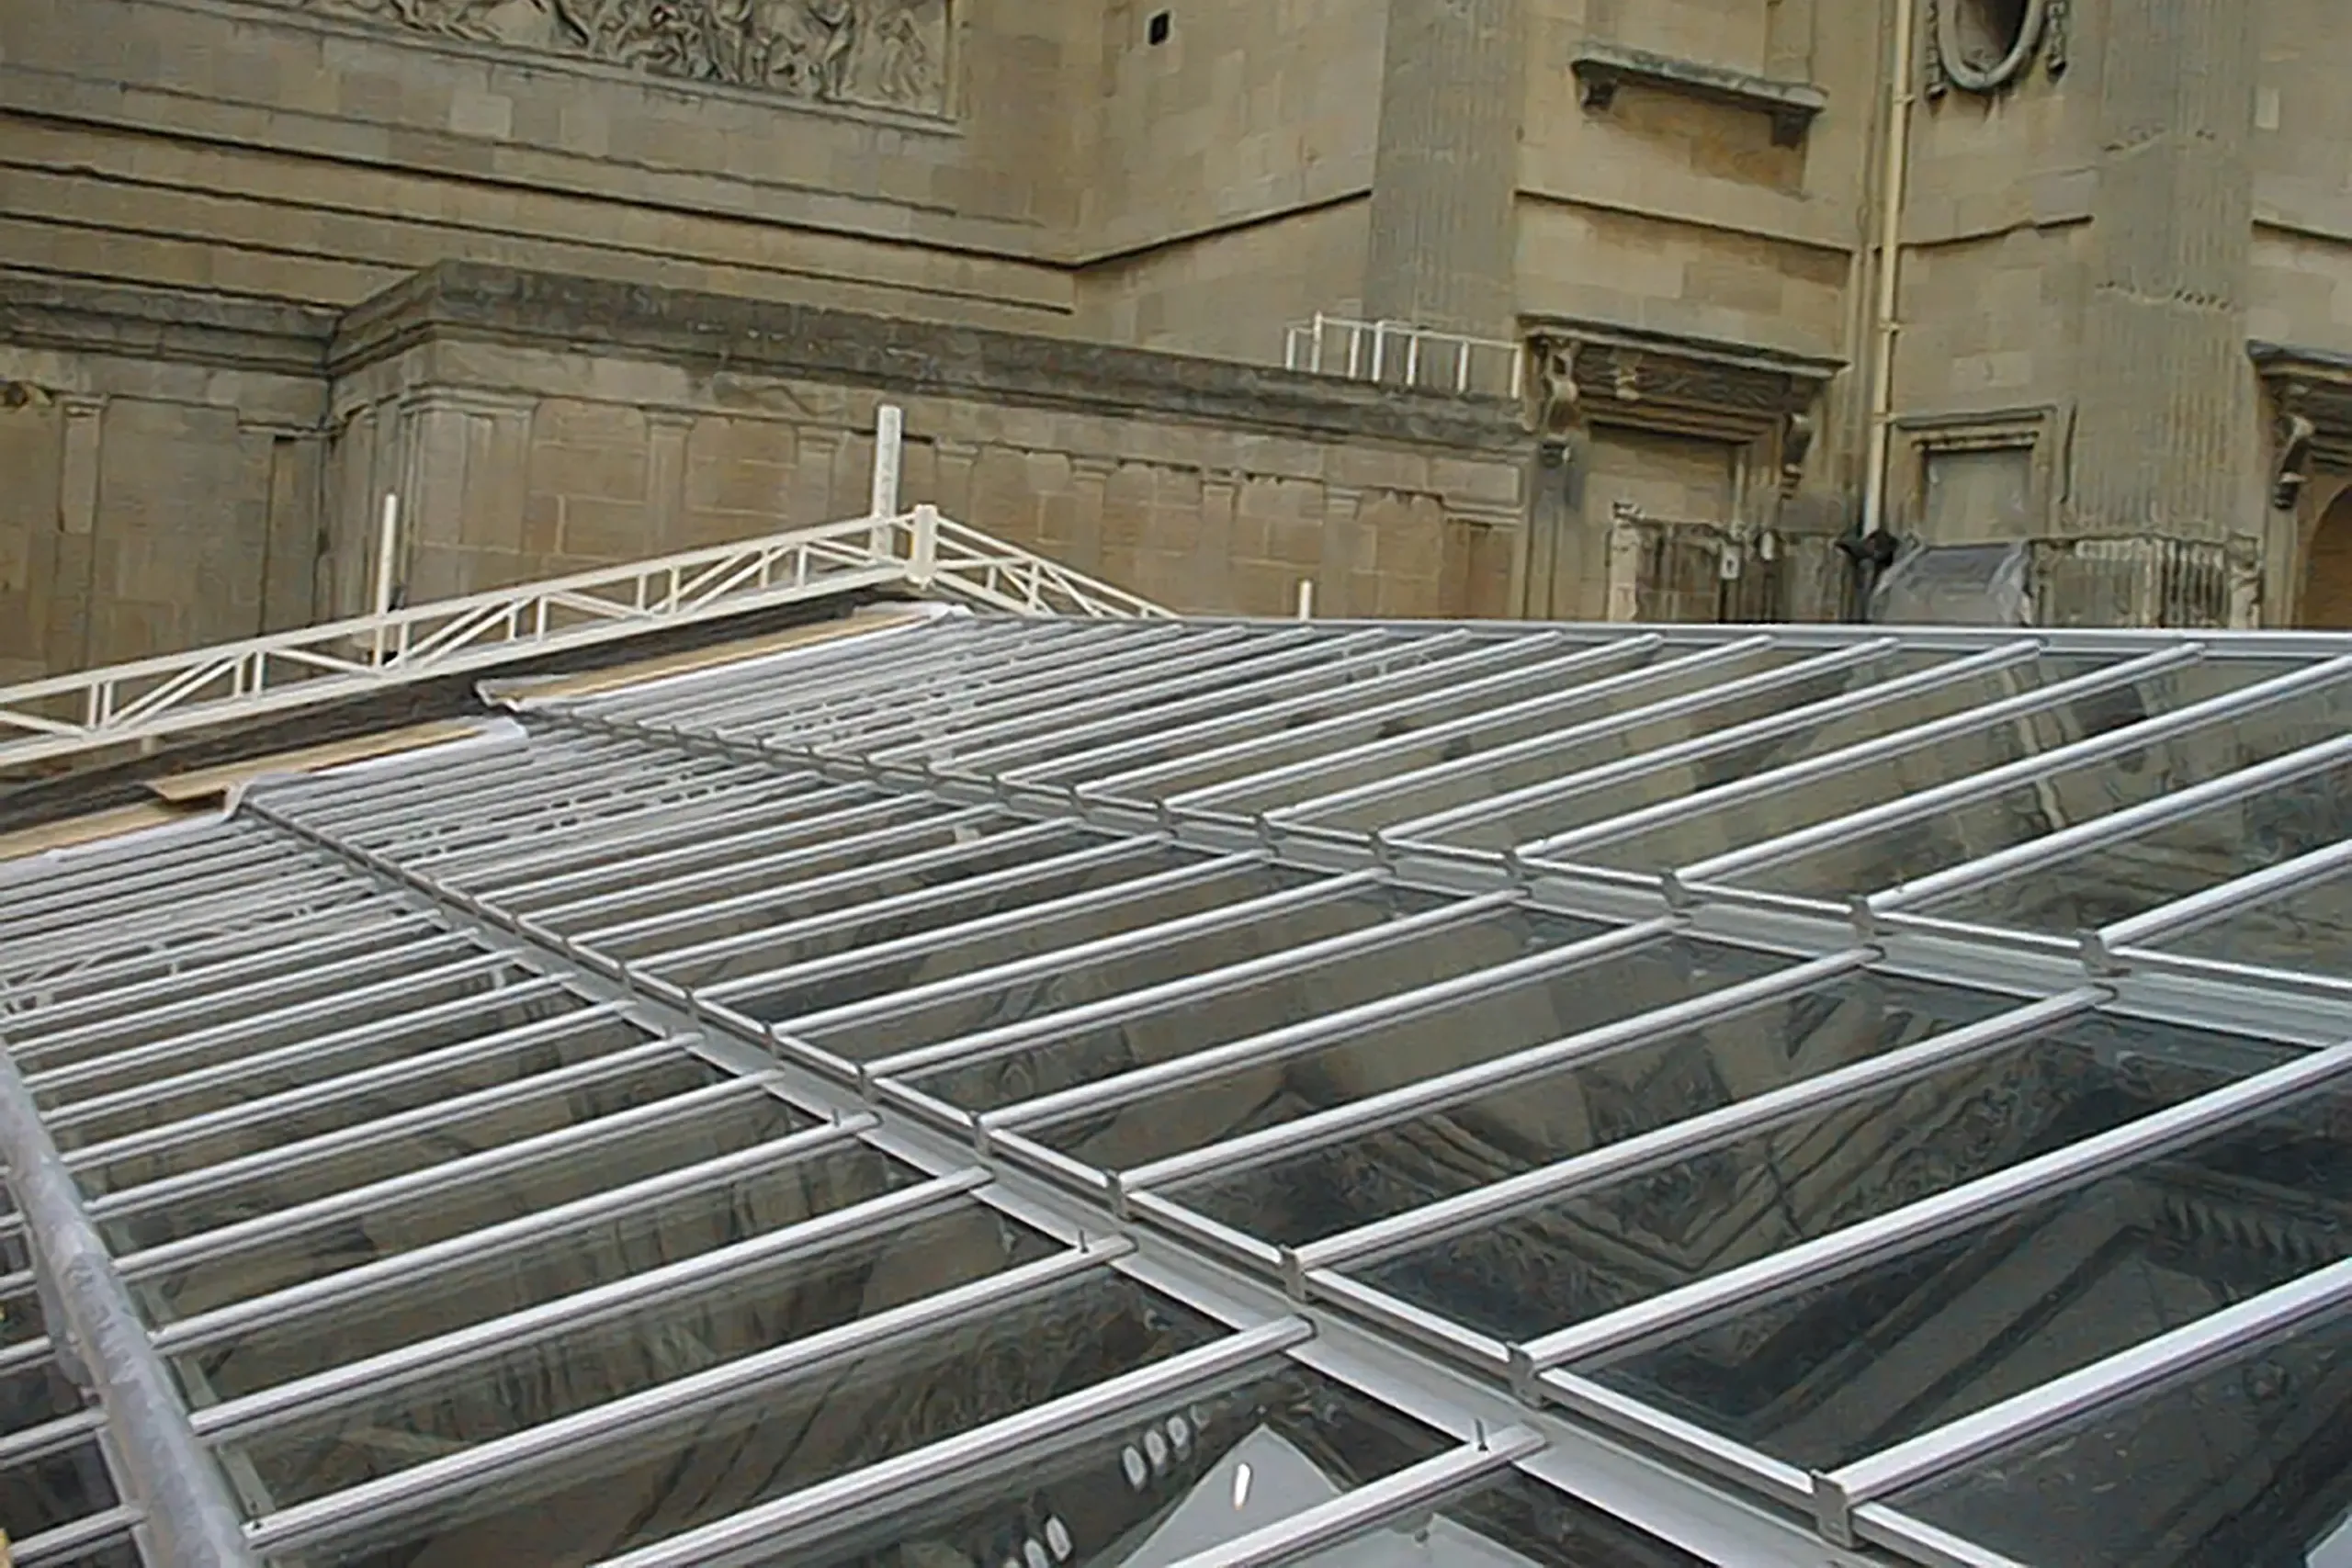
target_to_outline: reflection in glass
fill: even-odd
[[[51,1359],[0,1373],[0,1436],[6,1436],[43,1425],[80,1410],[85,1403],[79,1391]],[[4,1518],[0,1518],[0,1529],[8,1528]]]
[[[10,1540],[21,1541],[115,1506],[118,1498],[96,1441],[93,1439],[68,1450],[0,1470],[0,1528]]]
[[[973,1203],[869,1240],[767,1266],[684,1296],[503,1349],[492,1359],[456,1366],[431,1378],[314,1409],[227,1446],[278,1507],[284,1507],[399,1472],[429,1459],[459,1451],[880,1313],[1038,1258],[1055,1249],[1041,1237]]]
[[[221,1255],[158,1272],[132,1269],[132,1292],[157,1325],[327,1275],[773,1140],[808,1123],[806,1118],[780,1100],[763,1095],[705,1108],[693,1115],[578,1146],[557,1156],[478,1178],[456,1187],[419,1194],[265,1236]]]
[[[715,1250],[912,1185],[922,1178],[912,1168],[861,1144],[714,1184],[594,1224],[544,1235],[475,1261],[391,1282],[367,1295],[211,1340],[174,1357],[183,1389],[196,1404],[231,1399]]]
[[[1085,885],[1114,896],[1066,910],[1035,909],[1014,928],[959,939],[947,935],[919,952],[877,955],[851,968],[834,970],[820,979],[728,993],[728,1005],[754,1018],[788,1025],[797,1017],[865,1000],[1069,947],[1197,915],[1306,884],[1313,875],[1252,863],[1155,888],[1121,892],[1122,885],[1145,874],[1208,863],[1197,858],[1170,855],[1162,865],[1132,863],[1097,872]],[[883,1025],[868,1033],[868,1049],[892,1050],[922,1042]],[[855,932],[855,946],[869,947],[899,933],[887,929]],[[967,1017],[987,1018],[988,1009],[966,1003]],[[1012,908],[1037,902],[1034,893],[1007,903]]]
[[[2345,1568],[2352,1512],[2352,1317],[2336,1309],[2185,1377],[2109,1404],[1893,1496],[1891,1506],[1953,1533],[2041,1568]]]
[[[1460,1000],[1424,1015],[1361,1028],[1308,1054],[1259,1066],[1237,1069],[1204,1083],[1178,1087],[1116,1108],[1023,1131],[1069,1156],[1105,1169],[1123,1169],[1255,1131],[1748,980],[1780,966],[1775,959],[1713,944],[1670,940],[1499,987],[1474,1000]],[[1489,962],[1500,963],[1519,954],[1498,951]]]
[[[2247,908],[2156,944],[2165,951],[2196,958],[2242,964],[2342,976],[2352,973],[2352,871],[2316,881],[2284,896]]]
[[[1924,747],[1882,755],[1827,775],[1813,775],[1736,799],[1713,803],[1703,794],[1690,797],[1687,812],[1638,833],[1573,852],[1579,862],[1650,874],[1682,867],[2103,734],[2297,668],[2274,661],[2231,661],[2193,666],[2075,699],[2050,709],[1940,739]],[[1737,879],[1774,890],[1824,897],[1888,886],[1920,871],[1906,861],[1892,871],[1883,866],[1895,833],[1872,839],[1874,859],[1838,858],[1837,850]],[[2083,770],[2078,774],[2092,790],[2143,772],[2163,773],[2175,752],[2196,751],[2196,743],[2177,739]],[[1952,849],[1942,817],[1905,826],[1916,837]],[[1964,851],[1934,860],[1937,866],[1967,857]]]
[[[1600,935],[1604,927],[1514,909],[1358,952],[1336,954],[1215,996],[1165,1004],[1055,1036],[1019,1051],[914,1076],[910,1081],[923,1091],[967,1110],[985,1111],[1334,1013],[1544,949]],[[1425,907],[1420,896],[1397,895],[1400,913]]]
[[[1506,1343],[1525,1341],[1699,1281],[2199,1095],[2295,1055],[2291,1049],[2127,1021],[2094,1018],[2001,1047],[1905,1085],[1855,1097],[1651,1170],[1349,1271],[1366,1283]]]
[[[1700,1026],[1668,1033],[1349,1139],[1238,1173],[1211,1177],[1170,1190],[1170,1196],[1227,1225],[1272,1243],[1296,1247],[1648,1132],[1991,1016],[2013,1005],[2011,998],[1862,973],[1805,989]]]
[[[1615,1352],[1577,1371],[1803,1468],[1831,1470],[2045,1382],[2352,1252],[2352,1091],[2336,1090],[2244,1123],[2177,1152],[1892,1255],[1833,1280],[1745,1308],[1734,1320]]]
[[[723,1406],[685,1420],[625,1431],[555,1463],[442,1500],[406,1524],[372,1524],[366,1540],[303,1555],[304,1568],[580,1568],[1004,1417],[1222,1337],[1221,1328],[1125,1277],[1102,1269],[1052,1292],[883,1347],[768,1388],[749,1389]]]
[[[2117,811],[2137,807],[2343,733],[2352,722],[2352,682],[2338,682],[2241,718],[2212,724],[2120,755],[2083,762],[1969,804],[1731,878],[1736,884],[1789,895],[1830,898],[1889,888]],[[2078,902],[2070,909],[2063,894],[2047,919],[2079,916],[2075,925],[2104,923],[2106,909],[2128,910],[2129,897],[2120,898],[2093,873],[2064,879]],[[2307,844],[2315,823],[2296,823],[2294,817],[2314,810],[2331,816],[2336,810],[2325,794],[2308,801],[2286,794],[2276,820],[2250,819],[2246,826]]]

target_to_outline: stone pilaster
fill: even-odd
[[[1389,0],[1365,292],[1366,314],[1486,336],[1510,337],[1516,312],[1514,241],[1520,110],[1524,85],[1522,0]]]
[[[2081,536],[2150,535],[2216,542],[2261,526],[2256,379],[2247,360],[2244,314],[2250,266],[2253,181],[2248,151],[2258,49],[2256,12],[2239,0],[2112,0],[2099,86],[2099,164],[2092,237],[2095,252],[2086,310],[2068,529]]]

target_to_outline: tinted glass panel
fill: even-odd
[[[805,1119],[774,1098],[758,1096],[706,1108],[699,1112],[447,1189],[393,1201],[261,1239],[225,1255],[160,1272],[134,1271],[133,1292],[157,1325],[327,1275],[769,1141],[805,1124]]]
[[[117,1495],[96,1439],[56,1454],[0,1469],[0,1517],[9,1540],[21,1541],[116,1506]]]
[[[1080,1119],[1024,1131],[1055,1148],[1105,1169],[1122,1169],[1303,1116],[1736,984],[1778,967],[1777,961],[1729,948],[1671,940],[1586,964],[1573,964],[1412,1019],[1370,1025],[1307,1055],[1223,1075]]]
[[[2100,1408],[1889,1499],[1899,1509],[2026,1562],[2106,1568],[2338,1568],[2352,1544],[2352,1318],[2338,1311],[2320,1315],[2192,1376]]]
[[[1836,1280],[1746,1309],[1731,1323],[1615,1353],[1581,1371],[1803,1468],[1832,1469],[2046,1382],[2352,1252],[2352,1094],[2338,1092],[2247,1122],[2179,1152],[1882,1259]]]
[[[1518,1082],[1376,1131],[1235,1174],[1208,1178],[1172,1190],[1170,1196],[1228,1225],[1278,1245],[1305,1244],[1647,1132],[1919,1040],[1939,1030],[1977,1021],[2014,1005],[2007,998],[1860,975],[1808,989],[1710,1023],[1612,1050],[1603,1057]]]
[[[2124,1021],[2097,1019],[2000,1048],[1905,1085],[1853,1099],[1622,1181],[1350,1271],[1368,1283],[1506,1343],[1530,1339],[1698,1281],[2091,1135],[2287,1059],[2290,1050]]]
[[[705,1188],[616,1217],[545,1235],[487,1258],[390,1281],[358,1300],[334,1302],[303,1315],[212,1338],[175,1357],[184,1391],[198,1404],[226,1400],[667,1265],[883,1195],[922,1179],[917,1171],[858,1145]]]
[[[1214,997],[1172,1003],[1067,1033],[1011,1054],[914,1076],[910,1081],[924,1091],[967,1110],[987,1111],[1295,1024],[1550,948],[1603,934],[1600,925],[1515,910],[1351,953],[1338,954]]]
[[[522,1552],[536,1568],[578,1568],[980,1426],[1221,1337],[1223,1330],[1107,1269],[1042,1299],[901,1341],[777,1388],[756,1391],[691,1422],[618,1432],[605,1445],[450,1500],[413,1523],[372,1525],[366,1540],[307,1561],[392,1568],[510,1568]]]
[[[2239,912],[2156,945],[2182,955],[2238,964],[2338,976],[2352,973],[2352,873],[2316,882],[2284,897]]]
[[[78,1389],[50,1359],[0,1374],[0,1437],[44,1425],[82,1409],[85,1402]]]

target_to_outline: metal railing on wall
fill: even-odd
[[[392,608],[389,580],[396,552],[397,505],[387,507],[374,613],[361,617],[0,688],[0,773],[105,748],[357,696],[387,688],[787,604],[894,585],[1014,615],[1160,618],[1170,613],[1148,601],[922,506],[898,508],[899,410],[886,410],[878,435],[873,513],[866,515],[426,604]]]
[[[1287,369],[1432,390],[1519,398],[1524,387],[1527,352],[1521,344],[1436,331],[1396,320],[1366,321],[1317,313],[1311,321],[1286,328],[1284,363]]]

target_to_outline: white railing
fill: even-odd
[[[1363,321],[1318,313],[1308,322],[1291,325],[1285,333],[1285,369],[1464,394],[1479,393],[1519,399],[1523,391],[1526,358],[1522,344],[1441,332],[1396,320]]]
[[[910,511],[844,520],[726,545],[204,649],[0,688],[0,773],[108,747],[278,712],[763,608],[871,588],[900,586],[1012,614],[1105,618],[1165,617],[1167,610],[918,505]],[[876,503],[896,506],[896,454],[877,462]]]

